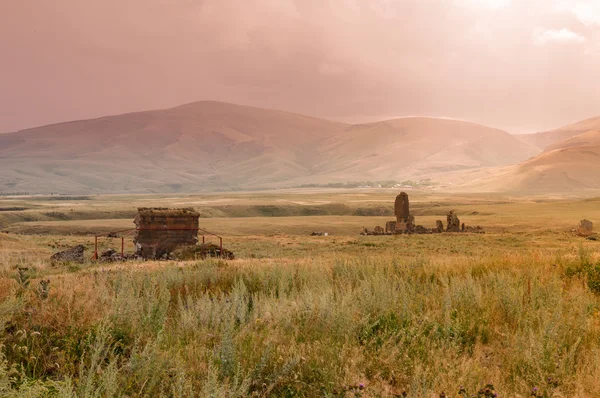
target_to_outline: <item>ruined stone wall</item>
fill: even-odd
[[[137,254],[146,259],[160,258],[184,246],[192,246],[198,244],[198,222],[199,214],[191,208],[177,209],[153,208],[140,208],[134,221],[137,229],[134,239]]]

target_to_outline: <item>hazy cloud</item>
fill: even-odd
[[[580,43],[586,40],[586,38],[566,28],[563,28],[559,30],[540,30],[535,33],[534,41],[538,44],[541,45],[553,42],[564,43],[573,42]]]
[[[43,124],[138,110],[162,108],[196,100],[211,99],[278,108],[319,116],[356,121],[408,115],[428,115],[461,118],[517,131],[543,129],[600,114],[600,69],[598,0],[247,0],[23,0],[0,2],[0,52],[4,61],[0,75],[0,132]]]

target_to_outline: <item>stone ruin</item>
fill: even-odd
[[[447,226],[444,230],[444,223],[440,220],[436,220],[436,228],[427,228],[421,225],[415,225],[415,219],[414,215],[410,214],[409,198],[407,193],[402,192],[395,198],[394,208],[394,212],[396,216],[396,220],[386,222],[385,229],[377,225],[372,232],[363,227],[360,235],[382,235],[405,234],[430,234],[448,232],[484,233],[483,229],[479,226],[474,227],[461,224],[459,218],[453,210],[448,213],[447,218]]]
[[[395,233],[397,225],[397,221],[388,221],[387,223],[386,221],[385,233],[387,234],[391,234]]]
[[[410,219],[409,204],[409,200],[408,196],[405,192],[401,192],[396,198],[394,207],[396,219],[396,231],[400,231],[407,230],[408,224],[411,220],[414,224],[414,217],[412,220]]]
[[[442,221],[440,220],[436,220],[436,231],[437,233],[441,233],[444,232],[444,226]]]
[[[582,219],[584,220],[581,220],[577,228],[576,233],[578,236],[587,237],[591,236],[593,233],[593,223],[586,219]]]
[[[51,263],[55,265],[62,263],[84,263],[84,255],[85,247],[82,245],[78,245],[63,251],[55,253],[51,257]]]
[[[461,226],[460,221],[456,214],[452,209],[448,214],[447,217],[447,226],[446,231],[449,232],[459,232],[464,229],[464,223],[462,229]]]
[[[207,243],[198,244],[199,220],[200,214],[192,208],[138,208],[138,213],[134,220],[136,227],[133,241],[135,248],[135,253],[129,254],[120,252],[111,248],[95,255],[93,259],[103,262],[113,262],[129,260],[170,259],[187,260],[210,257],[218,257],[226,259],[235,259],[234,253],[222,247],[222,237],[203,230],[207,234],[215,236],[221,240],[219,245]],[[66,250],[56,253],[51,257],[52,264],[69,263],[83,263],[85,246],[79,245]],[[98,236],[105,236],[109,238],[119,238],[119,233],[112,232],[104,235],[96,235],[96,251]]]
[[[224,248],[220,245],[209,243],[198,244],[199,218],[200,214],[192,208],[138,208],[138,214],[134,221],[136,225],[136,233],[134,237],[134,243],[136,250],[135,256],[145,259],[168,259],[189,260],[210,257],[217,257],[225,259],[235,259],[234,253]]]
[[[192,208],[181,208],[177,209],[161,208],[138,208],[138,214],[134,221],[136,228],[134,239],[136,254],[145,259],[158,259],[167,257],[172,253],[179,249],[187,247],[192,248],[198,244],[199,214]]]

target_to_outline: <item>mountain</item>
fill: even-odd
[[[363,175],[369,179],[390,180],[404,178],[422,178],[435,173],[467,170],[512,164],[536,155],[529,147],[520,143],[515,137],[503,131],[467,122],[447,119],[415,117],[411,117],[366,124],[355,125],[323,142],[323,149],[326,154],[321,166],[329,175],[342,179],[348,174]]]
[[[589,130],[551,145],[541,154],[518,165],[506,168],[492,176],[475,182],[471,185],[479,190],[508,191],[522,193],[565,193],[577,191],[596,190],[600,189],[600,137],[600,130]]]
[[[323,183],[352,180],[391,180],[476,170],[519,162],[535,154],[530,147],[506,132],[462,121],[430,118],[402,118],[366,124],[352,125],[279,111],[203,100],[169,109],[133,113],[52,125],[0,135],[0,192],[71,193],[114,192],[169,192],[226,189],[249,189],[261,187],[286,187],[309,183]]]
[[[344,124],[284,112],[213,102],[199,102],[164,110],[141,112],[59,124],[0,135],[0,181],[4,182],[0,190],[35,192],[71,192],[172,191],[234,186],[245,184],[257,185],[267,180],[276,182],[308,174],[316,159],[313,143],[323,135],[330,135],[346,128]]]
[[[522,141],[531,145],[540,151],[545,150],[548,146],[559,143],[570,138],[590,130],[600,130],[600,117],[594,117],[553,130],[531,134],[527,134],[517,135],[517,138],[521,139]]]
[[[556,150],[565,149],[575,147],[583,147],[600,146],[600,125],[598,130],[592,130],[576,135],[557,143],[547,146],[545,152],[550,152]]]

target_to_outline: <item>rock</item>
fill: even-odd
[[[425,226],[419,225],[418,225],[414,227],[413,232],[413,233],[418,234],[428,234],[432,233],[432,230],[424,227]]]
[[[84,255],[85,247],[82,245],[78,245],[64,251],[58,252],[51,256],[52,263],[65,263],[69,262],[74,263],[84,263]]]
[[[221,248],[215,244],[201,244],[196,247],[196,253],[200,258],[213,257],[218,257],[231,260],[235,259],[234,253],[224,248],[223,248],[221,253]]]
[[[577,229],[577,233],[579,236],[586,237],[591,235],[593,230],[593,224],[591,221],[584,219],[585,220],[581,220],[579,224]]]
[[[478,226],[473,227],[471,226],[466,226],[464,232],[470,233],[483,234],[485,233],[482,227]]]
[[[409,233],[410,232],[414,231],[415,227],[415,218],[413,215],[409,215],[407,218],[406,225],[406,229]]]
[[[397,221],[389,221],[387,222],[386,223],[385,232],[388,234],[392,234],[396,233]]]
[[[111,257],[118,253],[113,249],[109,249],[101,253],[100,257]]]
[[[100,254],[99,259],[101,261],[106,262],[110,262],[123,261],[127,258],[122,257],[120,253],[113,249],[108,249]]]
[[[405,222],[396,222],[395,227],[395,234],[403,234],[408,232],[407,227],[407,223]]]
[[[196,256],[200,258],[215,257],[219,257],[223,258],[227,260],[233,260],[235,257],[232,251],[226,250],[228,249],[223,248],[223,252],[221,252],[221,248],[213,243],[204,243],[195,247]]]
[[[187,261],[200,259],[204,259],[208,257],[214,257],[226,259],[234,259],[235,257],[233,252],[225,248],[221,248],[219,245],[212,243],[205,243],[192,246],[184,246],[177,249],[173,252],[169,253],[168,259],[173,260]]]
[[[434,232],[440,233],[444,232],[444,226],[442,221],[440,220],[436,220],[436,231]]]
[[[447,227],[446,231],[449,232],[460,232],[460,221],[454,211],[450,211],[447,216]]]

